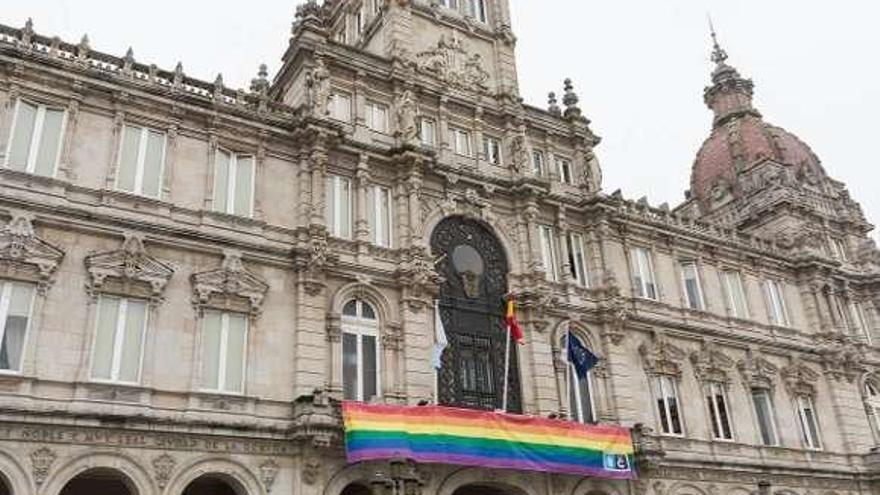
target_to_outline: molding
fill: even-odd
[[[15,212],[9,222],[0,232],[0,273],[13,278],[23,278],[37,282],[39,289],[43,294],[54,281],[54,276],[65,255],[64,251],[37,236],[33,224],[33,218],[30,214]]]
[[[171,266],[146,253],[142,234],[126,232],[120,249],[88,255],[84,261],[89,278],[87,289],[92,298],[96,298],[99,293],[110,292],[149,298],[154,303],[161,302],[164,291],[174,272]]]
[[[224,309],[243,310],[254,317],[259,316],[266,294],[269,289],[269,284],[260,277],[252,273],[245,268],[242,261],[242,252],[235,250],[225,250],[222,265],[217,269],[194,274],[190,277],[193,288],[193,305],[201,312],[210,307]]]

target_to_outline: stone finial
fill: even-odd
[[[28,18],[26,22],[24,27],[21,32],[21,41],[22,45],[26,47],[30,47],[34,33],[33,26],[33,22],[31,18]]]
[[[253,93],[265,94],[268,90],[269,85],[268,78],[268,69],[266,64],[261,64],[259,67],[258,73],[256,78],[252,79],[250,89]]]
[[[710,16],[708,19],[710,30],[711,37],[713,42],[713,51],[710,59],[718,65],[723,65],[728,58],[726,51],[721,48],[717,40],[717,35],[712,21]]]
[[[135,61],[133,49],[132,47],[129,47],[123,59],[123,73],[129,76],[132,72]]]
[[[558,105],[558,101],[555,92],[550,92],[548,95],[548,110],[551,114],[556,115],[561,115],[561,110]]]
[[[80,61],[85,61],[88,57],[90,49],[90,43],[88,35],[84,34],[80,42],[77,47],[77,59]]]
[[[564,88],[565,92],[563,98],[563,103],[565,107],[564,117],[577,117],[581,115],[581,111],[578,106],[579,98],[574,91],[573,84],[570,78],[566,78],[564,82]]]
[[[184,73],[182,62],[178,62],[175,68],[173,78],[173,85],[176,89],[183,85]]]
[[[222,73],[218,73],[218,74],[214,82],[213,95],[213,100],[219,100],[222,96],[222,94],[224,89],[224,85]]]

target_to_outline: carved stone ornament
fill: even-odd
[[[153,469],[155,481],[160,490],[165,488],[170,480],[173,471],[177,463],[174,457],[168,454],[162,454],[162,455],[154,457],[151,462]]]
[[[439,286],[442,280],[431,262],[426,248],[422,246],[414,246],[404,251],[396,276],[404,289],[404,299],[412,310],[419,310],[429,303],[439,291]]]
[[[652,343],[642,343],[639,347],[639,352],[642,357],[645,369],[649,374],[656,375],[665,375],[677,377],[681,375],[681,364],[685,359],[687,355],[683,350],[669,342],[667,338],[663,336],[657,336]]]
[[[307,457],[304,462],[302,473],[304,483],[309,486],[315,485],[318,481],[320,477],[322,464],[320,460],[316,457]]]
[[[115,284],[114,289],[126,292],[143,292],[139,295],[156,300],[160,300],[166,286],[175,271],[171,266],[147,254],[144,244],[143,238],[140,234],[126,233],[120,249],[102,253],[91,254],[84,259],[89,278],[88,289],[93,296],[103,290],[110,288],[108,284]]]
[[[418,108],[412,90],[407,90],[396,100],[397,135],[403,145],[414,145],[418,142],[419,136],[419,132],[416,120],[418,113]]]
[[[280,468],[277,462],[273,459],[267,459],[259,465],[260,479],[267,493],[271,492],[278,474]]]
[[[773,387],[774,380],[778,373],[778,367],[762,356],[749,352],[745,358],[736,364],[744,383],[747,388],[756,388],[769,389]]]
[[[834,332],[815,335],[816,350],[821,354],[823,370],[830,379],[837,381],[844,379],[850,383],[867,370],[863,353],[851,337]]]
[[[815,396],[815,384],[819,378],[819,374],[811,369],[798,358],[792,357],[789,364],[780,370],[780,375],[787,389],[792,396]]]
[[[64,256],[64,252],[60,249],[36,236],[31,218],[28,214],[17,213],[0,232],[0,273],[28,278],[36,278],[42,291],[50,285],[52,276],[56,271]]]
[[[264,298],[269,289],[269,285],[261,278],[245,269],[242,260],[241,252],[233,250],[224,251],[224,259],[220,268],[213,270],[192,275],[192,282],[196,306],[202,308],[209,305],[220,297],[227,305],[231,299],[247,300],[248,310],[252,315],[258,315],[261,309]]]
[[[47,447],[42,447],[31,452],[29,456],[32,466],[32,473],[34,480],[37,485],[42,485],[46,480],[52,466],[57,458],[57,454],[51,449]]]
[[[461,192],[451,190],[447,190],[445,200],[438,206],[445,217],[456,215],[460,215],[493,224],[495,217],[492,211],[492,206],[490,201],[481,196],[479,192],[473,188],[468,188]]]
[[[510,149],[510,167],[516,174],[520,174],[524,172],[528,161],[528,159],[525,142],[525,137],[521,135],[517,135],[511,140]]]
[[[462,41],[454,36],[441,35],[436,47],[417,53],[415,63],[416,71],[432,76],[449,85],[463,89],[478,92],[484,92],[488,90],[489,73],[483,68],[484,63],[480,54],[470,54],[464,49]]]
[[[322,58],[317,58],[315,62],[315,66],[309,71],[306,77],[307,97],[307,102],[314,116],[319,117],[323,117],[328,114],[329,106],[329,100],[331,93],[331,83],[330,74]]]
[[[734,361],[718,349],[717,345],[711,342],[705,342],[700,350],[692,352],[690,357],[697,379],[702,382],[707,383],[729,383],[728,370],[732,369]]]

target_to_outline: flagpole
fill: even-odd
[[[566,411],[568,411],[568,419],[571,420],[573,415],[571,409],[571,371],[572,365],[569,359],[569,348],[571,335],[570,326],[568,326],[567,329],[564,352],[566,368],[565,380],[564,405]]]
[[[505,413],[507,412],[508,392],[509,368],[512,335],[511,335],[509,330],[505,332],[506,338],[505,365],[504,379],[502,408]]]

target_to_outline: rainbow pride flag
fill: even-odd
[[[406,458],[417,462],[451,464],[491,468],[500,468],[569,474],[614,479],[634,479],[633,446],[629,429],[623,427],[588,425],[573,422],[491,412],[433,406],[415,407],[364,404],[356,402],[343,402],[343,412],[347,458],[350,463],[397,458]]]

